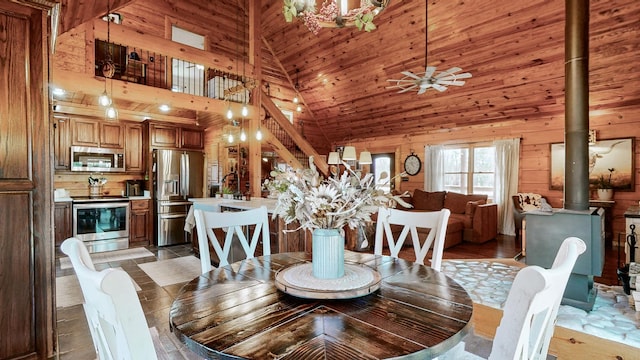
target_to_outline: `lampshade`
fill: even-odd
[[[361,164],[372,164],[372,160],[371,153],[368,151],[364,151],[360,153],[360,157],[359,162]]]
[[[356,151],[354,146],[345,146],[343,153],[342,159],[346,161],[357,160],[357,158]]]
[[[331,165],[340,164],[340,160],[339,153],[337,152],[330,152],[328,156],[328,159],[327,163]]]

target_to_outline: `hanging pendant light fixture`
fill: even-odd
[[[292,100],[294,104],[298,104],[299,102],[298,94],[299,90],[299,69],[297,68],[295,69],[296,73],[296,82],[294,86],[295,94],[293,99]]]
[[[228,108],[226,114],[226,116],[228,120],[232,120],[233,118],[233,112],[231,108],[230,102],[227,98]]]
[[[100,105],[104,107],[109,107],[107,106],[111,105],[111,100],[106,90],[106,78],[105,81],[105,89],[103,93],[99,96],[98,101]]]
[[[111,21],[110,12],[110,1],[108,0],[107,3],[107,12],[106,16],[107,22],[107,42],[105,46],[105,58],[102,64],[101,69],[105,79],[105,88],[103,93],[99,96],[98,101],[100,105],[106,107],[105,114],[105,118],[108,120],[117,120],[118,116],[118,112],[113,103],[112,94],[113,96],[113,77],[115,74],[115,65],[113,61],[113,55],[111,51],[110,34],[110,25]],[[110,79],[111,97],[107,91],[107,79]]]
[[[117,120],[118,118],[118,112],[116,108],[113,104],[113,103],[111,99],[105,113],[105,116],[107,120]],[[112,86],[113,88],[113,80],[111,80],[111,93],[113,93]]]
[[[246,75],[245,70],[247,58],[246,57],[245,41],[246,35],[246,26],[245,17],[244,13],[242,17],[243,21],[242,22],[243,26],[242,33],[243,37],[242,41],[243,43],[242,56],[243,60],[242,67],[242,81],[243,105],[241,111],[242,117],[248,117],[248,107],[247,105],[248,101],[247,96]],[[243,9],[247,9],[246,5],[243,0]],[[245,137],[246,140],[246,134]]]

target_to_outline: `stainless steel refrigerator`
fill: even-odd
[[[156,212],[155,223],[157,246],[163,246],[190,242],[190,234],[184,231],[185,222],[191,203],[186,199],[203,197],[204,153],[193,151],[167,150],[157,149],[153,151],[153,166],[152,170],[154,191],[154,200]]]

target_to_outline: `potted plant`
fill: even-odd
[[[233,191],[231,188],[223,186],[221,190],[224,198],[227,199],[232,199],[233,197]]]
[[[610,201],[613,197],[613,190],[612,175],[615,170],[614,168],[608,168],[609,173],[607,178],[604,174],[601,174],[596,183],[597,187],[597,191],[598,199],[601,200]]]

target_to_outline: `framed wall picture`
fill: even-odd
[[[613,187],[616,191],[633,191],[634,187],[634,138],[620,138],[622,139],[601,140],[589,146],[588,163],[589,161],[589,183],[594,184],[600,176],[608,177],[611,172],[611,180]],[[550,189],[555,190],[562,190],[564,182],[565,160],[565,143],[551,143],[551,156]],[[615,170],[610,172],[610,168]]]

